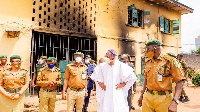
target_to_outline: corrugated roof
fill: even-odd
[[[193,13],[193,9],[177,1],[173,0],[148,0],[148,1],[156,3],[157,5],[161,5],[168,8],[169,9],[175,10],[181,13],[182,14]]]

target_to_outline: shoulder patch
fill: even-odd
[[[174,61],[174,64],[177,68],[181,68],[181,66],[179,62],[178,61]]]

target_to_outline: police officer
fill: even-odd
[[[87,96],[87,66],[82,63],[83,57],[83,53],[79,52],[75,52],[77,53],[74,53],[74,58],[75,62],[71,64],[67,65],[64,77],[64,82],[62,96],[63,99],[66,99],[66,95],[65,92],[67,92],[67,112],[69,112],[73,111],[73,108],[76,101],[76,112],[82,112],[82,110],[84,102],[84,97]]]
[[[38,64],[36,64],[35,72],[33,77],[31,87],[34,88],[35,86],[35,84],[39,71],[40,73],[40,69],[46,67],[47,65],[46,60],[47,62],[47,56],[41,56],[38,62]],[[39,97],[40,86],[37,86],[36,88],[38,92],[38,99]]]
[[[189,70],[186,62],[184,62],[186,61],[182,59],[183,57],[183,55],[182,54],[178,54],[177,57],[179,61],[181,64],[183,70],[185,74],[184,77],[186,78],[186,82],[188,77],[187,74],[188,70]],[[181,95],[179,99],[179,100],[183,102],[183,103],[189,101],[188,95],[187,97],[185,90],[184,91],[184,86],[182,89]],[[184,80],[183,84],[183,86],[185,82]]]
[[[161,44],[160,41],[156,40],[149,40],[146,45],[147,51],[146,56],[148,57],[146,61],[146,64],[144,74],[144,80],[145,78],[143,90],[140,97],[138,101],[138,105],[142,107],[142,111],[145,112],[166,112],[177,111],[177,106],[179,102],[178,98],[179,98],[183,84],[183,80],[186,80],[183,76],[183,71],[182,71],[180,66],[176,60],[170,56],[168,55],[162,55],[161,52],[161,47],[160,49]],[[173,99],[172,90],[172,79],[175,81],[176,85],[176,90],[174,98]]]
[[[24,105],[25,99],[25,94],[24,94],[27,89],[29,85],[30,78],[28,74],[28,71],[22,68],[21,67],[21,57],[17,55],[14,55],[10,57],[10,60],[12,67],[1,70],[0,77],[0,112],[23,112]]]
[[[88,62],[87,65],[88,69],[87,70],[88,79],[87,80],[88,82],[87,87],[88,95],[89,96],[85,97],[83,109],[83,112],[87,112],[87,109],[89,102],[91,91],[93,88],[93,81],[90,77],[92,74],[94,70],[95,66],[93,62],[95,60],[90,60],[89,64]]]
[[[1,63],[0,65],[0,69],[9,68],[11,67],[10,64],[7,64],[7,55],[0,55],[0,59]]]
[[[57,87],[58,86],[61,84],[61,74],[60,69],[55,66],[56,64],[56,58],[54,57],[49,57],[47,60],[47,66],[41,69],[40,70],[40,71],[37,78],[36,84],[41,87],[40,90],[39,95],[40,93],[40,102],[39,106],[40,112],[54,112],[55,104],[56,101]]]

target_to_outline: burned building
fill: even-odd
[[[113,48],[117,50],[118,54],[124,54],[122,53],[130,54],[135,64],[135,69],[137,74],[141,74],[144,66],[145,48],[145,43],[151,39],[159,39],[162,43],[162,49],[163,53],[170,52],[177,54],[181,52],[181,15],[193,12],[193,9],[185,5],[174,0],[25,0],[27,1],[21,0],[16,1],[10,0],[0,1],[0,45],[0,54],[6,54],[9,56],[16,54],[22,56],[22,66],[30,70],[30,75],[32,76],[34,72],[35,66],[39,57],[43,55],[56,57],[58,61],[62,60],[73,61],[73,53],[77,51],[82,51],[85,55],[89,54],[96,60],[104,57],[107,50]]]

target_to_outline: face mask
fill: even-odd
[[[89,60],[85,60],[85,64],[89,64]]]
[[[125,60],[123,59],[118,60],[122,62],[125,63]]]
[[[41,59],[39,60],[39,64],[43,64],[44,61]]]
[[[151,52],[146,53],[146,56],[149,58],[153,58],[154,57],[154,53],[150,51]]]
[[[15,64],[14,67],[16,68],[20,68],[21,64]]]
[[[52,69],[55,65],[56,64],[50,65],[52,64],[47,64],[50,69]]]
[[[107,62],[109,64],[111,61],[109,58],[105,57],[104,59],[106,64]]]
[[[82,62],[82,58],[80,57],[76,57],[75,61],[78,63],[81,63]]]

